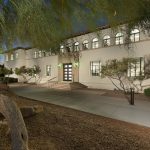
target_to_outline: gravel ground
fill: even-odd
[[[30,150],[150,150],[150,128],[145,127],[116,120],[86,113],[63,107],[30,100],[25,98],[17,97],[11,94],[8,96],[14,97],[15,101],[17,102],[18,106],[24,106],[41,105],[44,107],[44,111],[37,115],[26,119],[25,120],[26,125],[28,130],[29,138],[29,146]],[[10,135],[6,134],[7,130],[7,126],[0,126],[0,150],[10,150]]]

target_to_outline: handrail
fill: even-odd
[[[52,81],[54,79],[58,77],[56,76],[48,80],[48,82]]]

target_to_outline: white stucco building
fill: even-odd
[[[137,63],[136,70],[130,70],[131,76],[136,75],[139,70],[144,70],[144,60],[150,53],[150,38],[148,35],[148,33],[136,28],[132,30],[130,36],[131,44],[125,44],[127,36],[125,32],[125,26],[121,26],[118,30],[113,30],[109,28],[103,28],[95,32],[81,34],[68,39],[60,45],[60,54],[54,54],[33,48],[31,49],[17,49],[11,52],[5,53],[5,66],[9,68],[15,69],[17,67],[25,66],[29,67],[33,67],[34,65],[38,65],[41,70],[40,76],[41,78],[40,82],[42,83],[46,82],[51,79],[55,81],[64,82],[79,82],[91,88],[114,89],[114,87],[110,81],[106,78],[101,78],[101,65],[105,63],[107,60],[117,58],[115,59],[120,59],[126,57],[130,57],[137,58]],[[76,52],[73,54],[68,52],[72,51]],[[150,80],[146,81],[150,83]],[[20,80],[21,82],[21,78],[19,76]]]

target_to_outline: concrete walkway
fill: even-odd
[[[41,101],[50,103],[67,107],[99,115],[128,122],[146,126],[150,128],[150,103],[149,101],[145,101],[135,100],[135,105],[133,106],[129,105],[128,101],[125,99],[110,97],[102,96],[101,93],[96,92],[87,90],[64,91],[58,91],[44,88],[26,87],[28,86],[20,87],[16,86],[16,87],[11,86],[10,89],[15,93],[18,95],[29,98]]]

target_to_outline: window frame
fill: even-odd
[[[101,61],[97,60],[98,61],[91,61],[90,64],[90,73],[92,77],[97,77],[95,76],[100,77],[101,75]],[[94,63],[98,63],[98,65],[94,65]],[[99,73],[97,73],[98,70]],[[98,68],[97,69],[97,67],[98,67]]]
[[[128,69],[127,76],[131,78],[142,76],[145,76],[145,58],[143,57],[134,58],[137,59],[135,61],[137,62],[130,64],[132,63],[128,64]],[[136,66],[133,68],[130,66],[132,65]],[[140,70],[138,75],[138,69]],[[134,72],[134,75],[132,75],[132,72]],[[138,67],[139,64],[139,68]]]
[[[79,51],[79,42],[78,41],[74,43],[74,50],[75,52]]]
[[[140,30],[136,28],[132,30],[130,34],[130,38],[131,42],[134,42],[132,43],[140,41]],[[136,39],[136,35],[138,35],[138,40]],[[134,31],[138,30],[137,31],[137,32]],[[132,39],[132,37],[133,37],[133,38]]]
[[[36,51],[34,51],[34,57],[35,59],[38,58],[38,52]]]
[[[106,47],[110,46],[111,44],[110,38],[111,40],[110,35],[105,35],[103,38],[103,46]],[[109,42],[108,43],[108,41],[109,41]]]
[[[51,76],[51,65],[46,65],[46,76]],[[49,69],[49,70],[48,71],[48,69]]]
[[[38,53],[38,58],[41,58],[42,56],[42,50],[39,50]]]
[[[7,53],[5,56],[5,61],[9,61],[9,57]]]
[[[94,38],[92,41],[92,49],[96,49],[99,48],[99,39],[98,38]]]
[[[14,59],[14,54],[12,54],[14,53],[10,54],[10,60],[13,61]]]
[[[83,51],[84,50],[90,49],[89,48],[89,41],[88,40],[84,40],[82,44]]]
[[[115,45],[120,45],[124,43],[124,37],[123,39],[124,35],[122,32],[118,32],[115,37]],[[118,40],[118,44],[117,42]],[[120,35],[119,36],[119,34],[120,34]]]

